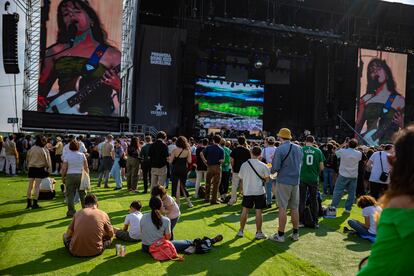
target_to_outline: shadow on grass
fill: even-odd
[[[348,236],[343,240],[346,241],[351,241],[355,243],[351,244],[346,245],[346,247],[347,249],[355,252],[369,252],[371,248],[371,243],[368,241],[359,237],[358,235],[354,235],[348,234]]]
[[[42,253],[42,256],[32,261],[7,268],[0,271],[0,275],[22,275],[46,273],[52,273],[57,270],[81,263],[89,260],[92,258],[79,258],[71,257],[67,251],[63,246],[60,248],[46,252]]]
[[[59,219],[54,219],[46,221],[36,222],[32,223],[18,224],[8,227],[5,227],[1,228],[1,231],[4,232],[21,230],[31,228],[40,227],[45,225],[46,224],[66,219],[64,218],[57,218]],[[69,222],[65,220],[62,224],[66,224],[69,225]],[[48,227],[46,228],[50,228],[52,227]]]

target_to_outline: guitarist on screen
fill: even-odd
[[[120,51],[108,44],[106,32],[102,29],[99,17],[86,0],[62,0],[57,9],[58,32],[57,43],[47,49],[43,60],[39,83],[38,104],[38,111],[68,114],[82,114],[108,116],[119,115],[119,94],[121,86],[121,81],[115,68],[119,68],[121,57]],[[63,101],[76,106],[69,111],[54,103]],[[57,79],[59,88],[58,92],[51,92],[53,86]],[[66,95],[75,94],[70,98]]]
[[[356,131],[362,135],[371,145],[378,145],[392,142],[392,137],[394,133],[403,127],[405,100],[403,96],[396,91],[396,85],[390,67],[386,64],[385,60],[374,58],[369,62],[367,72],[367,93],[360,98],[358,107],[356,123]],[[361,132],[366,122],[367,130],[361,134]]]

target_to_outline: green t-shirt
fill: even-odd
[[[224,151],[224,160],[222,166],[222,171],[230,171],[230,156],[231,150],[227,147],[222,147],[222,148]]]
[[[413,248],[414,250],[414,209],[390,208],[385,208],[382,213],[377,228],[377,233],[376,240],[371,249],[371,253],[366,266],[364,266],[358,274],[358,276],[369,275],[413,275],[414,261]]]
[[[320,163],[325,161],[325,158],[321,150],[317,148],[309,146],[305,146],[302,148],[303,154],[303,160],[301,169],[300,178],[301,182],[310,183],[317,182],[319,181],[319,177]]]

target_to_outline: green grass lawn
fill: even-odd
[[[301,229],[299,242],[292,242],[287,239],[285,243],[281,244],[266,240],[256,241],[254,238],[255,228],[253,211],[249,219],[244,238],[235,238],[239,226],[238,222],[241,208],[239,204],[231,207],[224,205],[211,206],[195,199],[193,208],[187,209],[185,202],[182,207],[182,215],[174,231],[176,239],[192,239],[205,236],[214,236],[221,233],[225,238],[208,254],[186,256],[184,262],[156,262],[148,255],[141,252],[141,244],[127,244],[115,239],[111,247],[100,256],[92,258],[76,258],[69,255],[63,246],[62,235],[71,221],[65,217],[66,210],[61,193],[52,201],[39,201],[43,209],[25,211],[27,182],[26,177],[10,177],[0,176],[0,275],[54,274],[59,275],[109,275],[118,274],[151,275],[324,275],[354,275],[360,260],[369,254],[370,243],[364,240],[343,234],[342,229],[349,217],[341,215],[343,209],[339,208],[339,218],[321,220],[319,230]],[[96,188],[92,191],[98,196],[100,209],[108,213],[114,226],[121,227],[131,201],[138,199],[144,204],[143,212],[148,212],[149,195],[130,194],[124,190],[116,191],[110,189]],[[277,224],[277,210],[273,208],[264,211],[264,231],[268,236],[275,231]],[[115,247],[117,243],[126,244],[127,255],[123,258],[115,256]],[[353,208],[350,218],[362,219],[359,208]],[[287,235],[291,232],[292,225],[288,222]],[[323,204],[329,204],[328,199]]]

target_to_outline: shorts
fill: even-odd
[[[41,168],[29,167],[28,173],[28,177],[30,178],[34,178],[41,179],[45,178],[49,176],[49,173],[46,168]]]
[[[55,162],[58,163],[62,163],[62,157],[61,159],[62,155],[55,155]]]
[[[277,182],[276,189],[276,201],[279,208],[288,209],[298,209],[299,207],[300,196],[299,195],[299,185],[289,185],[278,183]]]
[[[265,194],[261,195],[255,195],[243,196],[243,197],[241,205],[246,208],[251,209],[254,207],[256,209],[262,209],[266,208],[266,198]]]
[[[116,238],[117,238],[124,241],[129,242],[138,242],[141,240],[138,240],[131,238],[128,231],[120,230],[119,229],[116,233]]]

